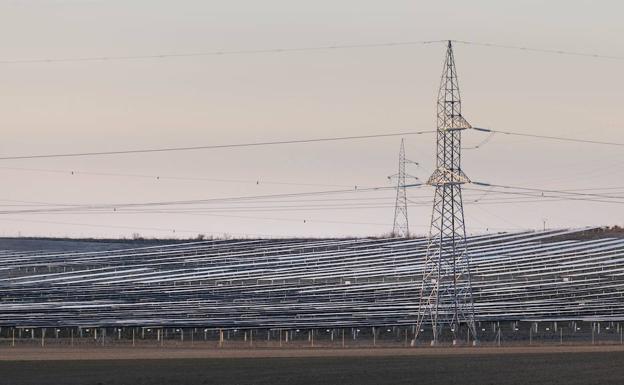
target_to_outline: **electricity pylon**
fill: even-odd
[[[409,224],[407,206],[406,183],[406,178],[417,178],[406,173],[406,163],[412,163],[417,165],[418,163],[407,160],[405,156],[404,139],[402,139],[400,148],[399,157],[398,173],[388,177],[388,179],[397,178],[395,209],[394,221],[392,235],[394,237],[405,238],[409,238]]]
[[[461,169],[461,132],[472,127],[462,116],[460,95],[451,40],[449,40],[437,103],[437,147],[436,168],[427,183],[435,188],[432,217],[421,290],[416,332],[419,333],[425,322],[425,317],[430,316],[433,337],[431,343],[436,346],[446,326],[452,331],[454,345],[466,333],[466,339],[472,337],[476,344],[476,332],[474,320],[474,310],[470,277],[469,259],[466,248],[466,237],[461,190],[462,184],[471,182]]]

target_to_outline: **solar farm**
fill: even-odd
[[[191,242],[107,251],[51,252],[19,252],[3,251],[0,257],[0,286],[3,310],[0,314],[0,325],[6,334],[9,328],[114,328],[131,327],[152,328],[204,328],[211,330],[277,330],[354,328],[375,327],[390,331],[400,326],[409,331],[418,314],[427,239],[371,239],[340,239],[226,240]],[[471,263],[475,318],[479,323],[524,322],[604,322],[609,326],[624,318],[624,266],[624,238],[602,236],[591,240],[576,236],[584,230],[554,230],[471,236],[467,241]]]

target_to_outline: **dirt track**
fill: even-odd
[[[104,347],[68,348],[48,347],[44,348],[36,347],[21,347],[13,348],[5,347],[0,350],[0,361],[74,360],[105,360],[168,359],[202,359],[245,358],[282,358],[305,357],[394,357],[417,356],[455,356],[521,354],[591,353],[604,352],[619,352],[624,353],[624,345],[597,345],[595,346],[535,346],[513,347],[459,347],[455,348],[447,347],[433,348],[429,347],[409,348],[349,348],[345,349],[329,348],[235,349],[175,348],[140,347],[134,348]]]

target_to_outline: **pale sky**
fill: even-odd
[[[357,135],[435,129],[435,101],[445,50],[441,44],[376,48],[90,62],[0,64],[0,155],[97,151]],[[452,39],[624,56],[622,1],[300,1],[110,1],[17,0],[0,2],[0,61],[162,54]],[[38,202],[61,204],[95,204],[202,199],[340,189],[344,186],[392,186],[386,177],[396,172],[400,137],[369,140],[106,157],[0,161],[2,211],[19,209]],[[622,98],[622,60],[557,55],[456,44],[455,53],[465,116],[474,126],[510,131],[624,142]],[[116,237],[139,233],[146,236],[187,237],[198,233],[279,236],[359,236],[383,234],[392,230],[394,191],[310,197],[300,200],[218,205],[207,212],[0,214],[0,236],[29,235]],[[624,195],[623,148],[547,141],[497,135],[480,149],[464,151],[463,168],[471,180],[548,189],[615,188],[586,191]],[[622,204],[579,201],[471,204],[485,195],[466,189],[466,220],[468,233],[543,227],[571,227],[624,224]],[[406,156],[422,165],[409,171],[425,180],[434,166],[434,135],[406,136]],[[432,189],[427,187],[408,192],[418,204],[409,208],[412,233],[425,234],[430,220]],[[486,135],[467,131],[464,136],[467,147],[481,142]],[[135,176],[163,176],[160,180]]]

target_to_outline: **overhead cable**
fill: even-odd
[[[534,138],[551,140],[583,143],[601,145],[617,146],[624,147],[624,142],[601,141],[589,139],[575,138],[556,136],[551,136],[545,135],[516,132],[499,130],[486,128],[472,127],[472,129],[479,131],[493,133],[498,133],[502,134],[515,136],[530,137]]]
[[[92,156],[115,155],[168,152],[181,151],[208,150],[234,148],[255,147],[275,145],[300,144],[304,143],[325,142],[368,139],[377,138],[427,134],[437,132],[432,129],[427,131],[410,131],[393,133],[362,135],[303,139],[298,139],[275,141],[249,142],[243,143],[235,143],[215,145],[204,145],[198,146],[176,147],[149,148],[125,150],[68,153],[45,154],[18,155],[14,156],[1,156],[0,160],[38,159],[51,158],[84,157]]]
[[[139,55],[119,55],[56,58],[14,59],[0,60],[0,64],[45,64],[79,62],[101,62],[120,61],[175,58],[194,57],[235,55],[266,54],[272,54],[291,53],[313,51],[322,51],[373,48],[425,45],[446,42],[446,40],[425,40],[421,41],[407,41],[353,44],[341,44],[301,47],[272,48],[258,49],[224,50],[189,52],[178,52],[162,53]]]
[[[594,58],[616,60],[624,60],[624,56],[611,55],[583,52],[555,49],[542,48],[522,46],[501,44],[485,42],[481,42],[461,40],[452,40],[453,42],[468,45],[480,46],[494,48],[498,48],[515,50],[553,54]]]

